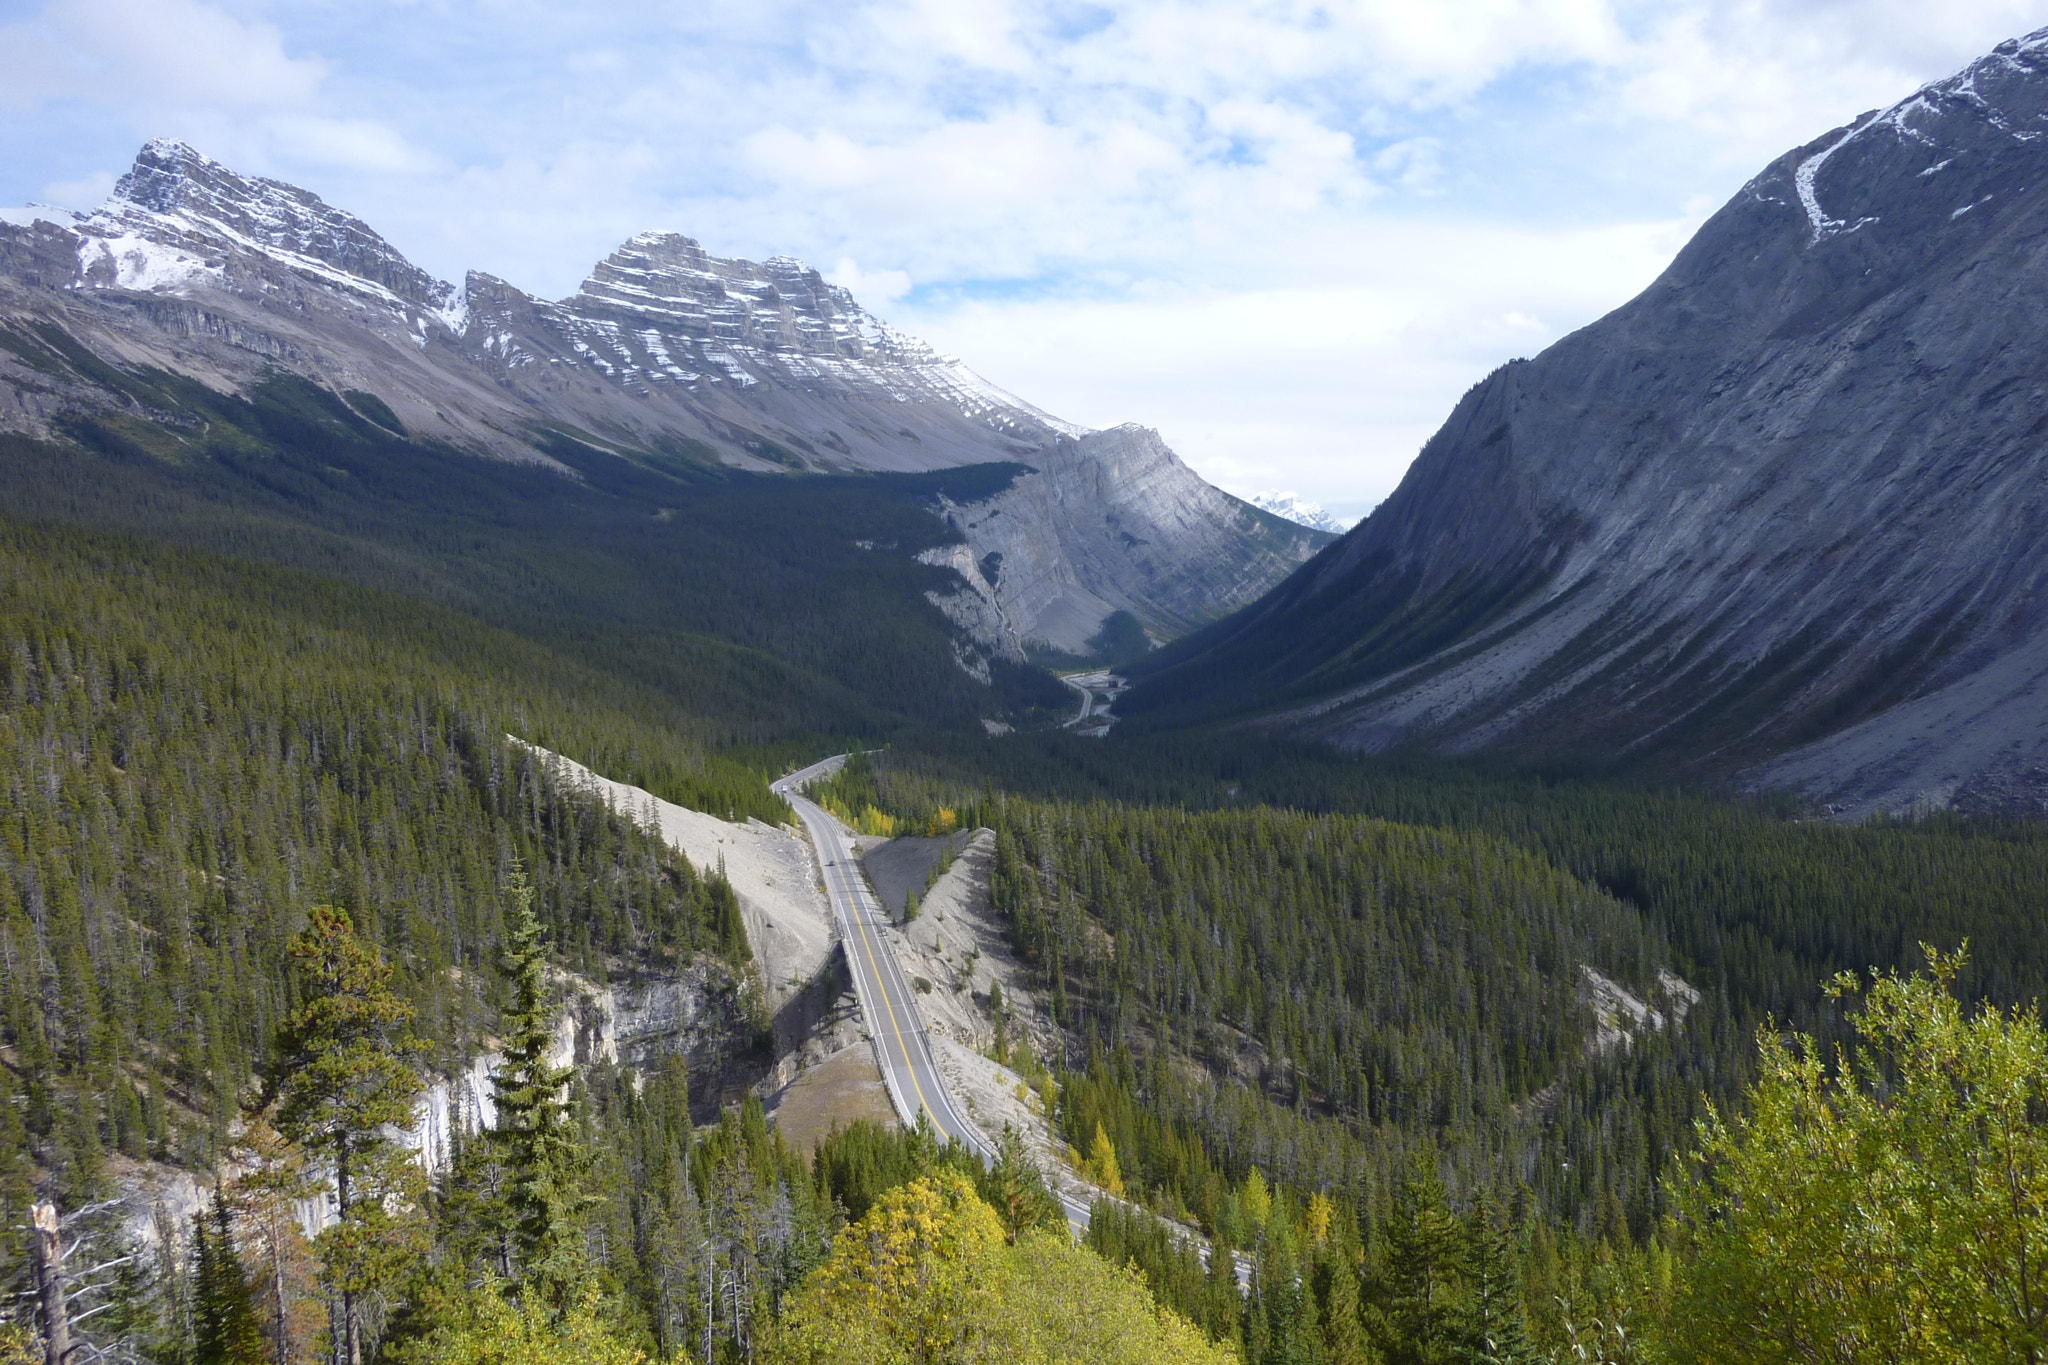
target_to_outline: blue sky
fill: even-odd
[[[97,203],[146,137],[178,136],[233,166],[299,183],[365,218],[417,262],[448,279],[481,268],[536,293],[559,297],[622,238],[649,227],[683,230],[724,255],[798,254],[849,286],[879,315],[960,354],[988,377],[1072,421],[1156,426],[1196,469],[1233,491],[1291,490],[1356,515],[1385,494],[1460,393],[1500,360],[1532,353],[1640,290],[1706,215],[1776,154],[1958,67],[2002,39],[2048,23],[2048,5],[1988,0],[1361,0],[1357,3],[1023,3],[923,0],[581,5],[559,0],[50,0],[0,0],[0,202]]]

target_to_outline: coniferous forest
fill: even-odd
[[[1248,1365],[1438,1362],[2039,1359],[2048,1337],[2033,1249],[2048,1222],[2048,1048],[2031,1005],[2048,981],[2048,835],[2036,824],[1945,817],[1842,826],[1789,804],[1658,785],[1653,774],[1518,768],[1406,755],[1363,760],[1244,731],[1066,735],[1066,689],[1018,663],[974,682],[926,594],[943,575],[910,554],[947,541],[936,500],[999,486],[1014,470],[775,483],[653,451],[604,464],[566,437],[553,452],[582,475],[569,494],[528,470],[497,478],[285,378],[230,400],[163,375],[119,381],[212,415],[204,452],[170,451],[147,423],[77,429],[75,450],[6,444],[0,579],[0,1360],[356,1365],[563,1361],[1241,1361]],[[718,866],[695,866],[636,818],[563,781],[534,745],[722,821],[790,822],[769,779],[829,752],[862,751],[812,794],[871,834],[983,832],[989,908],[1049,1031],[1030,1043],[998,995],[968,997],[1058,1148],[1053,1171],[1011,1130],[985,1164],[923,1129],[853,1121],[801,1146],[767,1116],[774,1039],[740,901]],[[654,1058],[556,1060],[575,992],[687,977],[705,1001],[691,1046]],[[422,1161],[407,1123],[488,1052],[490,1114],[450,1102],[444,1149]],[[1085,1237],[1072,1237],[1051,1176],[1081,1179],[1095,1200]],[[180,1193],[149,1226],[130,1197],[143,1179]]]

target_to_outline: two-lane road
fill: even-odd
[[[917,1006],[892,949],[882,935],[883,915],[854,856],[851,838],[838,821],[802,794],[802,787],[834,770],[837,760],[830,759],[785,777],[772,786],[796,811],[815,847],[856,988],[892,1099],[905,1124],[914,1124],[920,1112],[928,1114],[935,1129],[978,1155],[988,1155],[988,1143],[959,1112],[939,1075]]]
[[[839,755],[786,776],[771,785],[791,806],[812,839],[862,1009],[894,1107],[905,1125],[914,1125],[920,1112],[929,1116],[933,1128],[985,1161],[993,1158],[990,1142],[962,1113],[940,1074],[910,986],[881,928],[887,923],[855,857],[850,835],[836,819],[802,794],[805,786],[835,771],[845,756]],[[1068,1220],[1078,1232],[1088,1227],[1089,1207],[1061,1193]]]

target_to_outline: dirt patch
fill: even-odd
[[[990,1008],[990,986],[1000,984],[1011,1044],[1027,1039],[1040,1059],[1059,1056],[1060,1037],[1039,999],[1034,972],[1018,959],[1008,943],[1004,924],[992,907],[988,891],[996,841],[993,832],[982,828],[969,837],[952,866],[923,897],[917,918],[898,928],[885,931],[907,976],[931,981],[933,989],[916,997],[932,1033],[950,1037],[976,1053],[994,1047],[995,1030]]]
[[[768,1116],[792,1146],[807,1155],[834,1129],[864,1118],[892,1129],[899,1126],[871,1048],[864,1043],[843,1048],[798,1076],[774,1097]]]
[[[933,837],[913,836],[897,838],[863,851],[861,862],[871,886],[892,921],[901,921],[907,897],[914,892],[921,900],[949,845],[956,853],[970,842],[972,835],[964,831],[953,835]]]

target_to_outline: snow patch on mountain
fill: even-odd
[[[1330,513],[1317,503],[1303,499],[1291,491],[1270,491],[1255,494],[1247,500],[1255,507],[1303,526],[1337,535],[1343,534],[1356,524],[1356,519],[1344,519]]]
[[[106,284],[126,290],[149,292],[173,291],[201,277],[221,275],[221,264],[133,233],[85,237],[79,247],[81,277],[86,284]]]

